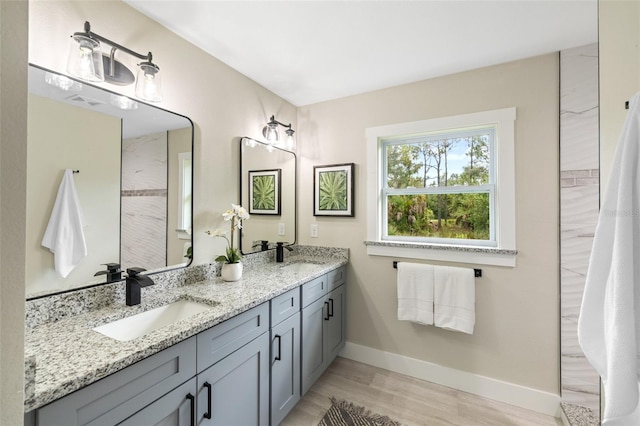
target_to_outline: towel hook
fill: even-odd
[[[482,277],[482,269],[476,268],[474,268],[474,275],[477,279],[478,278]],[[396,269],[397,269],[397,267],[398,261],[393,261],[393,268]]]

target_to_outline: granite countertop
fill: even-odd
[[[287,259],[287,263],[269,263],[252,268],[245,268],[243,278],[237,282],[224,282],[219,277],[146,294],[145,290],[154,286],[142,289],[142,304],[134,307],[119,303],[27,329],[25,337],[25,357],[32,360],[35,356],[35,387],[25,401],[25,412],[31,411],[66,395],[226,320],[347,263],[347,259],[342,257],[297,256]],[[92,328],[172,302],[180,299],[187,299],[211,305],[210,309],[186,319],[151,332],[141,337],[125,342],[118,341],[97,332]],[[299,271],[285,265],[301,262],[317,264]]]

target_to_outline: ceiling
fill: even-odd
[[[407,1],[395,0],[373,1],[230,1],[124,0],[132,6],[220,60],[295,105],[300,106],[538,55],[597,42],[597,0],[540,0],[532,1],[510,0],[489,1],[477,0]]]

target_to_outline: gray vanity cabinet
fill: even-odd
[[[269,342],[270,310],[268,301],[199,334],[197,338],[198,375],[197,380],[197,425],[269,425],[269,369],[270,347]]]
[[[323,277],[321,281],[314,280],[302,286],[302,292],[303,306],[301,319],[302,329],[302,395],[304,395],[332,362],[345,344],[345,323],[344,319],[345,311],[345,268],[341,267]],[[312,301],[310,295],[314,295],[316,299]],[[308,304],[304,304],[305,300]]]
[[[196,424],[201,425],[239,426],[250,425],[269,425],[269,333],[264,333],[258,337],[204,371],[198,375],[198,410]]]
[[[338,354],[345,342],[345,267],[336,270],[265,302],[181,342],[57,400],[25,416],[27,423],[35,426],[126,425],[133,426],[142,425],[170,426],[193,425],[278,425]]]
[[[38,426],[114,425],[123,421],[138,411],[187,381],[195,375],[195,337],[192,337],[79,390],[39,409],[36,414],[36,422]],[[182,400],[174,407],[166,407],[176,411],[182,404]],[[185,399],[186,391],[179,399]]]
[[[122,426],[188,426],[196,424],[196,404],[195,400],[196,378],[193,378],[167,394],[123,422],[118,425]]]
[[[345,345],[346,337],[346,321],[344,320],[345,312],[345,286],[341,286],[331,291],[327,297],[329,304],[329,320],[325,321],[325,326],[327,330],[327,339],[326,339],[328,355],[328,363],[330,364],[334,360]]]
[[[281,422],[300,399],[300,290],[296,288],[271,300],[271,319],[272,323],[271,336],[271,425],[277,425]]]

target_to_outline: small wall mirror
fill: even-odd
[[[187,117],[127,98],[97,87],[30,64],[29,75],[27,178],[27,222],[26,287],[27,297],[31,298],[108,282],[110,274],[94,275],[107,269],[105,263],[120,264],[123,271],[136,265],[152,272],[187,266],[190,262],[187,251],[191,245],[193,123]],[[65,169],[77,170],[74,180],[83,216],[87,254],[65,279],[55,273],[53,253],[40,245],[50,217],[60,183]]]
[[[240,141],[240,201],[242,206],[246,208],[250,215],[250,220],[244,221],[240,239],[240,248],[243,254],[258,252],[275,248],[277,242],[283,242],[287,245],[294,244],[297,236],[296,209],[296,157],[294,153],[264,143],[244,136]]]

